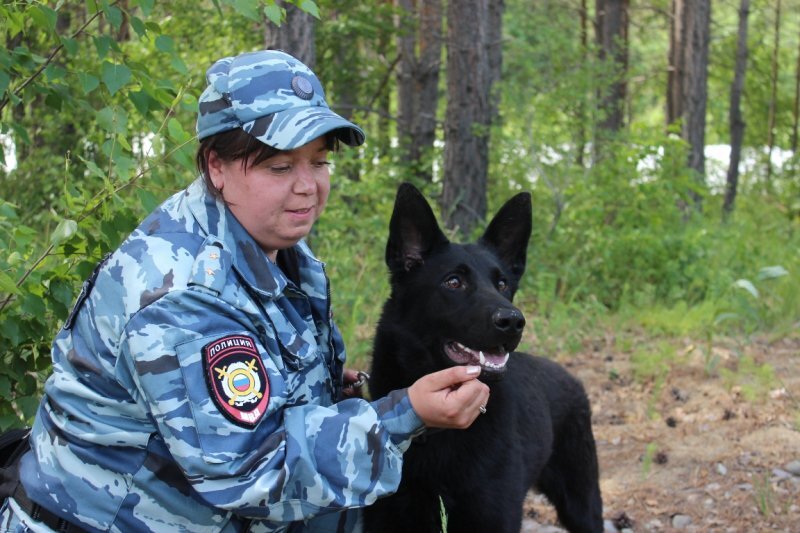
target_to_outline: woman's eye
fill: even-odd
[[[277,165],[269,167],[270,172],[277,174],[285,174],[289,172],[291,168],[289,165]]]
[[[446,279],[444,283],[445,287],[449,289],[460,289],[463,285],[460,277],[453,275]]]
[[[313,166],[316,168],[323,168],[328,166],[329,164],[330,166],[330,162],[326,160],[322,160],[324,161],[318,161],[313,163]]]

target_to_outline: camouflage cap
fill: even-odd
[[[284,51],[264,50],[221,59],[209,68],[206,74],[208,85],[199,98],[197,129],[199,139],[232,129],[241,128],[266,144],[281,150],[290,150],[304,145],[320,136],[333,131],[342,142],[351,146],[362,145],[366,136],[359,127],[335,113],[328,107],[322,86],[314,73],[304,64]]]

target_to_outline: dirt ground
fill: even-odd
[[[711,350],[689,340],[673,342],[675,351],[668,370],[661,370],[662,379],[643,379],[631,353],[643,351],[641,345],[627,353],[615,349],[613,338],[591,341],[583,350],[560,361],[584,382],[593,406],[593,427],[598,449],[606,531],[697,531],[746,532],[773,531],[800,532],[800,339],[733,341],[715,341]],[[561,532],[553,509],[542,496],[529,494],[523,531],[527,533]],[[765,362],[774,369],[774,374],[752,372],[752,368],[766,369]],[[756,364],[744,369],[742,356]],[[663,344],[653,348],[663,354]]]

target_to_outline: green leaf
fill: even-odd
[[[146,212],[150,212],[154,210],[159,204],[158,200],[153,193],[145,189],[138,188],[137,191],[137,195],[142,206]]]
[[[176,55],[171,58],[170,64],[175,70],[181,74],[188,74],[188,69],[182,59]]]
[[[777,265],[775,266],[765,267],[761,269],[757,275],[757,280],[767,280],[785,276],[789,275],[789,273],[783,266]]]
[[[77,232],[78,226],[77,221],[70,219],[62,219],[51,236],[51,243],[56,245],[66,240]]]
[[[753,283],[746,279],[739,279],[733,283],[734,288],[739,288],[744,290],[751,294],[755,299],[759,298],[759,292],[753,284]]]
[[[155,0],[133,0],[133,6],[138,5],[142,10],[143,16],[148,16],[152,10],[154,6]]]
[[[320,18],[320,15],[318,7],[314,1],[310,0],[302,0],[299,6],[301,10],[302,10],[310,14],[314,17],[318,19]]]
[[[174,53],[175,50],[174,45],[174,41],[171,36],[163,35],[159,35],[155,41],[155,45],[158,50],[167,53]]]
[[[83,92],[87,95],[97,88],[100,82],[98,78],[90,74],[83,72],[78,72],[78,78]]]
[[[183,128],[179,121],[175,118],[171,118],[168,122],[168,132],[171,138],[177,142],[181,143],[189,139],[189,135]]]
[[[40,399],[38,394],[31,395],[20,397],[16,399],[17,404],[22,412],[23,418],[27,420],[33,419],[39,407]]]
[[[131,71],[127,66],[120,64],[116,64],[104,61],[102,65],[102,70],[101,74],[102,80],[112,95],[131,80]]]
[[[245,17],[255,21],[260,22],[260,18],[258,10],[259,4],[259,0],[234,0],[233,5],[234,9]]]
[[[63,279],[56,278],[51,281],[49,288],[50,304],[57,303],[61,306],[61,314],[66,315],[70,307],[72,306],[74,297],[72,284]]]
[[[80,158],[84,163],[90,175],[100,178],[104,179],[106,176],[106,172],[99,168],[96,163],[92,161],[84,159],[85,158]]]
[[[4,271],[0,271],[0,293],[7,294],[13,294],[17,295],[20,294],[20,289],[16,286],[16,282]]]
[[[77,40],[72,38],[61,37],[61,41],[65,49],[69,55],[73,55],[77,54],[79,46]]]
[[[121,133],[125,132],[120,132],[116,137],[117,143],[127,150],[128,152],[132,152],[132,148],[126,137]]]
[[[119,30],[121,26],[123,19],[123,15],[121,10],[115,6],[111,5],[105,5],[103,8],[106,18],[112,25],[115,29]]]
[[[0,95],[6,91],[8,87],[10,82],[10,78],[8,74],[4,71],[0,71]]]
[[[144,37],[147,33],[147,29],[145,23],[139,18],[134,16],[130,18],[130,23],[136,33],[140,37]]]
[[[20,308],[23,312],[28,314],[31,316],[35,316],[44,317],[46,312],[46,307],[43,298],[38,295],[27,292],[21,298],[22,302]]]
[[[94,36],[93,40],[100,59],[104,59],[107,55],[112,46],[112,41],[110,37],[106,36]]]
[[[36,25],[51,31],[55,29],[57,18],[57,13],[53,9],[41,4],[39,4],[30,9],[28,13]]]
[[[136,161],[129,157],[117,154],[113,160],[113,165],[117,175],[125,179],[126,179],[130,176],[131,172],[136,166]],[[119,142],[117,145],[120,146]]]
[[[12,390],[11,389],[11,382],[6,375],[0,375],[0,397],[5,398],[10,398]]]
[[[145,91],[142,90],[138,91],[133,91],[129,93],[128,97],[135,106],[137,111],[142,115],[147,114],[150,108],[151,102],[154,100]]]
[[[264,7],[264,14],[271,22],[277,26],[281,26],[282,21],[284,12],[282,8],[273,2],[273,3]]]
[[[126,132],[127,122],[127,113],[120,107],[109,107],[104,108],[97,113],[97,122],[99,126],[108,132],[111,133],[121,134]]]
[[[741,316],[737,313],[727,312],[728,313],[723,313],[715,317],[714,324],[718,325],[724,322],[732,320],[740,320]]]
[[[44,73],[48,81],[53,81],[61,79],[66,75],[66,69],[60,66],[52,64],[45,69]]]

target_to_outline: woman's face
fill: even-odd
[[[325,207],[330,189],[330,181],[327,143],[324,135],[296,149],[282,152],[254,166],[246,167],[244,160],[222,161],[213,150],[209,153],[208,160],[210,178],[229,208],[243,226],[274,262],[278,250],[291,247],[307,235]]]

